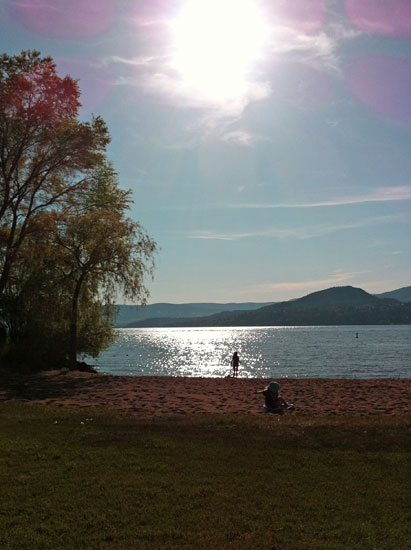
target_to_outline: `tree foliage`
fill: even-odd
[[[78,121],[79,93],[77,82],[69,76],[59,78],[52,58],[41,58],[39,52],[23,52],[18,56],[0,55],[0,320],[8,327],[8,355],[17,358],[22,350],[30,350],[30,355],[43,365],[51,357],[56,363],[69,359],[73,365],[79,352],[95,356],[110,343],[113,336],[109,313],[117,292],[121,290],[124,296],[143,302],[148,297],[143,277],[152,274],[156,246],[140,225],[125,215],[131,203],[130,192],[120,188],[117,174],[105,158],[105,149],[110,139],[104,120],[98,117],[89,122]]]
[[[77,120],[80,94],[77,82],[70,77],[61,78],[57,75],[55,63],[49,58],[41,58],[39,52],[23,52],[20,56],[10,57],[3,54],[0,58],[0,174],[1,179],[0,202],[0,245],[1,249],[0,278],[0,295],[2,295],[9,281],[13,264],[18,257],[19,250],[23,242],[31,232],[36,230],[39,215],[46,210],[50,210],[71,194],[88,184],[89,172],[102,162],[105,148],[109,141],[108,131],[102,119],[96,118],[89,124]]]
[[[128,218],[123,214],[130,201],[128,192],[119,189],[116,175],[110,166],[104,166],[97,171],[89,187],[82,193],[77,194],[75,201],[62,215],[53,232],[55,252],[59,254],[59,265],[67,285],[71,290],[70,329],[70,354],[71,362],[75,361],[78,345],[77,339],[79,306],[82,300],[89,300],[89,297],[98,295],[107,303],[111,303],[118,289],[128,298],[145,302],[147,295],[147,290],[143,284],[144,275],[152,272],[153,265],[152,260],[156,245],[144,232],[139,223]]]

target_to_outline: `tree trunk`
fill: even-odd
[[[9,262],[7,257],[7,253],[6,252],[6,257],[3,269],[0,275],[0,296],[2,296],[4,292],[6,285],[8,281],[10,270],[10,262]]]
[[[69,362],[71,367],[74,368],[77,362],[77,328],[78,306],[78,295],[77,297],[73,297],[72,306],[70,326],[70,334],[69,357]]]
[[[13,218],[12,223],[10,227],[10,233],[7,239],[5,249],[5,255],[4,260],[3,269],[0,275],[0,296],[2,296],[9,281],[12,265],[15,258],[16,252],[16,242],[15,238],[16,234],[18,217],[15,211],[13,211]],[[19,247],[21,243],[18,243],[18,247]]]
[[[84,274],[83,272],[76,284],[72,300],[71,316],[70,323],[70,334],[69,357],[69,362],[71,367],[75,368],[77,361],[78,337],[78,305],[81,288],[84,278]]]
[[[0,274],[0,298],[4,293],[6,288],[9,281],[13,260],[12,257],[14,250],[8,248],[5,253],[3,268]]]

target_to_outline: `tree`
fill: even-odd
[[[57,362],[69,357],[71,364],[75,363],[79,352],[95,356],[110,343],[113,333],[109,312],[113,309],[113,298],[120,289],[126,297],[145,302],[148,293],[143,281],[146,274],[153,275],[155,244],[138,223],[127,217],[126,212],[131,202],[130,192],[120,189],[117,175],[105,158],[105,149],[110,139],[104,120],[97,116],[90,123],[78,121],[79,93],[77,82],[68,76],[61,79],[51,58],[41,58],[39,52],[23,52],[18,56],[0,55],[0,291],[1,353],[35,355],[40,363],[52,355]],[[8,333],[8,342],[4,346],[4,324]]]
[[[11,273],[24,240],[36,229],[37,219],[43,211],[54,209],[69,195],[89,185],[90,172],[103,161],[105,149],[109,141],[108,130],[103,120],[98,116],[89,123],[77,121],[80,94],[77,82],[69,76],[61,78],[57,75],[55,63],[49,57],[41,58],[38,51],[24,51],[18,56],[0,55],[0,275],[0,300],[10,280]]]
[[[65,287],[70,293],[70,333],[69,358],[72,365],[76,362],[78,353],[79,315],[81,310],[85,311],[92,304],[110,304],[119,289],[128,298],[145,302],[148,293],[144,283],[144,276],[152,273],[154,265],[153,259],[156,245],[144,231],[140,224],[125,216],[125,212],[131,202],[130,192],[119,189],[117,175],[109,164],[96,170],[89,186],[84,191],[73,196],[57,221],[52,240],[54,251],[53,255],[57,260],[56,264],[61,271]]]

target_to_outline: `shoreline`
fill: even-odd
[[[138,377],[87,373],[76,371],[44,371],[20,377],[2,374],[0,380],[0,403],[14,401],[65,407],[86,408],[102,408],[132,415],[167,416],[190,414],[266,414],[263,409],[264,397],[256,391],[263,389],[270,379],[244,378],[205,378],[142,376]],[[411,414],[411,379],[381,379],[277,378],[281,385],[280,395],[297,407],[294,414],[336,416],[405,415]]]

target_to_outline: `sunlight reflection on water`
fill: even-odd
[[[238,351],[241,360],[239,373],[240,377],[275,377],[384,378],[394,377],[409,378],[411,374],[411,326],[342,326],[338,327],[247,327],[118,329],[116,342],[96,360],[87,359],[88,363],[95,364],[100,371],[111,374],[128,375],[223,377],[230,374],[230,363],[233,352]],[[354,337],[358,331],[359,339]]]

